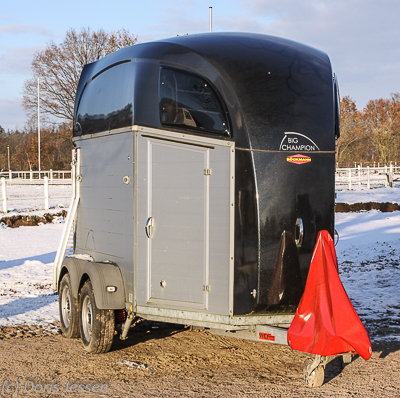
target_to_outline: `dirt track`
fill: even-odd
[[[308,355],[292,351],[289,347],[214,336],[202,330],[192,330],[175,326],[142,322],[131,329],[128,340],[121,342],[116,338],[111,352],[101,355],[90,355],[85,352],[80,340],[70,340],[56,334],[43,336],[4,338],[0,343],[0,396],[70,397],[86,397],[90,396],[103,397],[242,397],[246,396],[269,397],[400,397],[400,343],[393,343],[379,346],[373,345],[374,350],[372,358],[367,362],[358,356],[342,370],[342,358],[333,358],[326,367],[325,384],[317,389],[306,388],[302,379],[302,365]]]

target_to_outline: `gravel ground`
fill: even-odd
[[[325,382],[322,387],[313,389],[307,388],[302,379],[302,366],[308,354],[292,351],[290,347],[223,337],[214,336],[203,330],[192,330],[186,327],[144,321],[131,328],[128,340],[121,342],[116,335],[111,352],[100,355],[87,354],[79,339],[67,339],[61,335],[57,323],[46,329],[42,327],[2,327],[0,333],[0,396],[75,397],[242,397],[248,396],[267,397],[400,397],[400,342],[373,344],[373,357],[367,362],[357,355],[350,364],[343,365],[341,357],[331,357],[325,372]]]

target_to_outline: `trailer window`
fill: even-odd
[[[229,135],[229,127],[227,121],[226,112],[218,96],[209,82],[197,75],[186,72],[168,68],[162,67],[160,73],[160,116],[162,125],[179,127],[190,129],[216,133],[223,135]]]
[[[131,64],[126,62],[114,66],[100,73],[90,80],[82,94],[76,114],[76,123],[79,127],[80,131],[76,131],[76,125],[74,129],[74,135],[89,134],[125,127],[132,125],[133,115],[132,105],[133,101],[133,82]]]

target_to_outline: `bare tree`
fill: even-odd
[[[400,93],[393,93],[390,99],[384,99],[370,100],[362,111],[358,111],[354,101],[348,96],[344,97],[341,102],[341,136],[337,142],[336,155],[337,162],[342,166],[350,164],[353,162],[376,162],[387,163],[391,161],[399,161],[400,157]]]
[[[356,157],[361,154],[359,150],[361,140],[363,139],[363,131],[360,117],[360,113],[357,109],[355,102],[348,96],[342,98],[340,107],[341,109],[340,122],[341,134],[336,144],[336,162],[341,163],[357,160],[361,160]]]
[[[75,94],[81,72],[85,64],[95,61],[117,50],[137,43],[137,37],[125,30],[108,33],[102,30],[95,32],[88,27],[78,32],[73,29],[68,30],[64,40],[59,46],[53,42],[49,43],[45,49],[35,54],[32,63],[33,78],[25,82],[24,89],[23,105],[29,118],[37,112],[37,79],[40,78],[40,112],[45,116],[51,116],[61,119],[72,121]]]
[[[400,134],[400,97],[399,93],[391,94],[391,99],[381,99],[369,101],[363,111],[363,120],[368,136],[371,141],[380,162],[386,163],[392,160],[396,160],[399,156]]]

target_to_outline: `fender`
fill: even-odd
[[[113,310],[125,308],[125,292],[123,280],[121,272],[117,264],[110,262],[94,262],[86,261],[83,266],[81,281],[85,274],[91,279],[96,304],[99,309],[109,309]],[[107,291],[107,287],[114,287],[115,291],[111,292]]]
[[[66,269],[70,276],[72,288],[72,292],[74,299],[78,299],[80,283],[82,276],[84,264],[89,260],[78,259],[73,257],[67,257],[63,259],[63,260],[60,272],[60,278],[59,276],[58,286],[60,285],[61,277],[65,274],[64,269]]]

